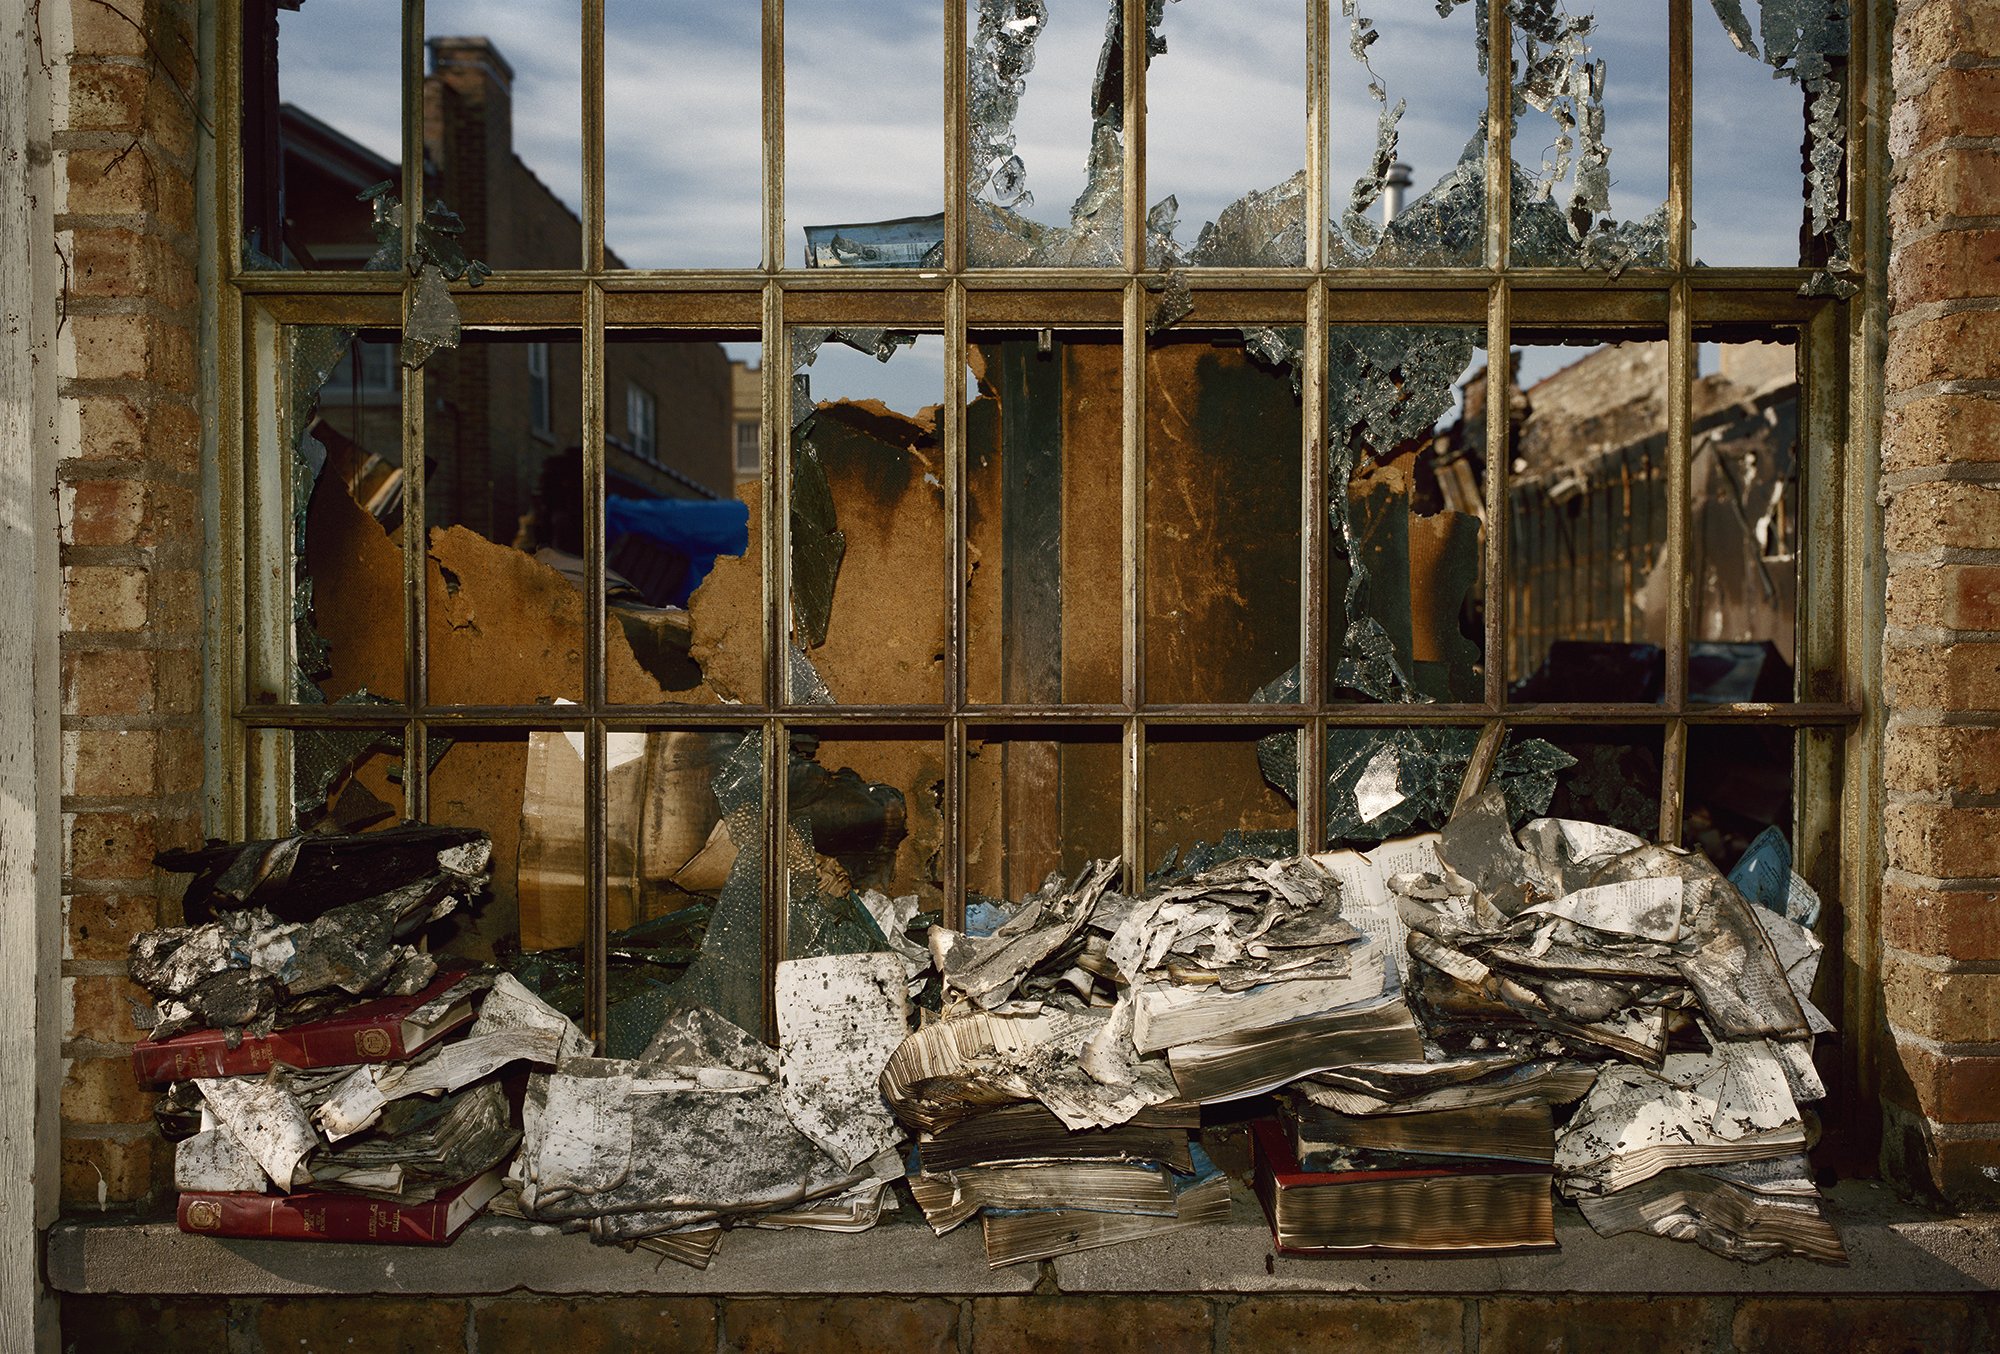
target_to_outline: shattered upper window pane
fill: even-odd
[[[1259,0],[1219,5],[1210,0],[1182,0],[1168,7],[1160,32],[1167,49],[1148,67],[1147,182],[1154,216],[1175,245],[1154,266],[1299,266],[1305,255],[1305,37],[1302,11],[1289,0]]]
[[[791,0],[785,11],[785,266],[917,268],[942,266],[943,141],[942,10],[936,0],[889,0],[861,7],[835,0]]]
[[[1149,730],[1146,752],[1145,872],[1152,877],[1244,854],[1274,857],[1295,854],[1297,847],[1296,793],[1290,786],[1279,787],[1260,765],[1258,732],[1222,732],[1157,726]],[[1263,735],[1264,743],[1285,742],[1295,747],[1300,734],[1295,728]]]
[[[1124,35],[1121,6],[1117,0],[970,0],[968,7],[968,263],[975,267],[1111,267],[1123,260]],[[1154,52],[1162,0],[1149,0],[1149,54]]]

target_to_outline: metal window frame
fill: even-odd
[[[1656,724],[1664,729],[1661,837],[1678,841],[1689,726],[1771,722],[1798,729],[1794,834],[1801,872],[1834,898],[1831,979],[1844,1020],[1837,1093],[1857,1159],[1870,1156],[1879,962],[1873,937],[1880,794],[1868,779],[1880,755],[1871,698],[1879,654],[1879,529],[1873,491],[1883,313],[1887,0],[1856,0],[1849,72],[1847,198],[1866,285],[1853,301],[1801,298],[1810,268],[1703,268],[1690,261],[1692,0],[1669,4],[1669,266],[1618,276],[1510,263],[1509,136],[1488,136],[1484,257],[1479,266],[1420,270],[1328,268],[1324,231],[1309,232],[1303,269],[1190,269],[1194,330],[1274,323],[1304,327],[1300,628],[1303,705],[1161,706],[1146,698],[1144,557],[1147,320],[1164,277],[1145,267],[1146,67],[1142,43],[1124,44],[1124,266],[1104,269],[968,269],[965,254],[966,0],[944,0],[944,264],[934,271],[813,270],[784,264],[784,0],[762,0],[762,266],[736,270],[609,270],[604,245],[604,0],[582,0],[583,244],[576,269],[506,273],[458,296],[467,328],[577,331],[583,355],[583,472],[589,501],[604,500],[606,331],[632,329],[755,332],[763,342],[761,466],[787,464],[791,326],[867,325],[940,331],[944,337],[947,650],[944,704],[799,706],[784,688],[789,589],[788,478],[764,473],[761,504],[766,689],[762,703],[712,708],[610,706],[604,691],[603,513],[586,517],[586,689],[578,706],[498,708],[432,705],[428,690],[424,532],[404,532],[406,703],[387,711],[265,703],[249,687],[252,653],[286,643],[284,619],[248,605],[250,574],[282,505],[258,503],[250,469],[269,424],[269,342],[284,326],[325,323],[396,329],[410,304],[413,280],[397,274],[242,270],[241,88],[232,77],[217,81],[217,257],[225,261],[219,346],[225,550],[235,576],[220,581],[233,718],[222,732],[229,830],[277,827],[253,788],[270,777],[266,731],[355,724],[398,728],[415,748],[435,729],[532,726],[585,734],[590,1031],[605,1028],[605,734],[631,728],[757,727],[764,734],[766,841],[788,820],[782,753],[790,728],[931,729],[946,746],[944,892],[952,917],[962,916],[967,728],[1116,728],[1123,741],[1123,840],[1129,872],[1143,857],[1147,733],[1153,726],[1293,724],[1302,731],[1298,824],[1304,848],[1323,846],[1323,752],[1329,727],[1425,722],[1483,729],[1468,788],[1485,772],[1510,726]],[[1486,607],[1484,701],[1461,705],[1351,706],[1325,701],[1325,349],[1329,327],[1350,323],[1483,325],[1489,354],[1507,351],[1516,330],[1582,329],[1663,334],[1669,346],[1667,692],[1658,706],[1512,705],[1506,699],[1506,606]],[[1115,706],[970,705],[966,698],[964,387],[969,332],[1050,327],[1118,331],[1123,341],[1123,693]],[[1720,326],[1795,330],[1800,353],[1806,505],[1801,530],[1796,702],[1782,705],[1693,706],[1686,688],[1692,582],[1687,576],[1691,378],[1696,331]],[[1301,0],[1306,41],[1307,221],[1328,220],[1333,0]],[[404,236],[411,239],[423,198],[424,0],[405,0],[402,31]],[[1507,593],[1505,420],[1489,420],[1485,584],[1489,598]],[[786,888],[782,851],[765,853],[766,969],[782,955]],[[404,446],[424,445],[424,382],[402,381]],[[1508,63],[1489,62],[1488,126],[1509,127]],[[222,4],[216,17],[226,73],[242,48],[243,7]],[[404,773],[407,812],[421,818],[429,806],[426,759],[411,757]],[[1488,6],[1489,51],[1512,51],[1507,5]],[[1488,408],[1506,408],[1506,364],[1488,364]],[[406,520],[426,520],[421,476],[406,485]],[[1147,0],[1121,0],[1127,32],[1144,31]]]

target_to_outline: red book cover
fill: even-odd
[[[407,1021],[410,1014],[444,993],[466,975],[460,970],[440,973],[427,988],[416,994],[367,1001],[335,1016],[282,1029],[260,1037],[245,1033],[235,1048],[229,1048],[225,1030],[197,1030],[132,1047],[132,1067],[142,1086],[189,1078],[262,1074],[278,1063],[306,1069],[395,1061],[409,1056],[473,1018],[475,1004],[469,994],[434,1021],[420,1027]]]
[[[401,1204],[355,1194],[307,1190],[285,1195],[212,1191],[183,1192],[178,1200],[177,1225],[185,1233],[231,1238],[338,1242],[401,1245],[447,1245],[502,1187],[502,1173],[498,1167],[420,1204]]]

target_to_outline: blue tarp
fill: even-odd
[[[650,499],[610,496],[606,500],[606,541],[613,541],[623,534],[639,534],[689,559],[688,575],[665,604],[684,607],[721,555],[742,556],[748,549],[748,506],[736,499],[704,500]]]

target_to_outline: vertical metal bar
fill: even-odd
[[[1122,518],[1121,527],[1122,691],[1124,707],[1133,715],[1126,722],[1125,745],[1126,771],[1123,789],[1123,833],[1130,886],[1143,884],[1145,869],[1144,725],[1137,713],[1146,701],[1145,644],[1145,611],[1146,489],[1145,478],[1146,374],[1145,293],[1136,277],[1125,284],[1122,335]]]
[[[1123,885],[1129,892],[1143,887],[1148,870],[1146,821],[1147,805],[1147,730],[1144,718],[1135,714],[1125,720],[1123,733],[1122,834],[1125,876]]]
[[[762,805],[764,834],[763,873],[763,1035],[767,1042],[776,1043],[775,969],[786,956],[790,895],[788,804],[789,734],[785,720],[773,715],[760,722],[763,748],[762,772],[766,789]]]
[[[966,726],[964,712],[967,701],[966,649],[968,638],[966,583],[968,577],[966,451],[966,380],[969,337],[966,327],[966,296],[963,282],[953,281],[946,293],[944,412],[942,417],[944,498],[947,511],[945,560],[947,612],[944,680],[947,711],[943,821],[943,881],[946,924],[955,929],[962,928],[965,897]],[[954,177],[948,183],[949,201],[958,199],[961,181]],[[962,28],[963,9],[958,0],[949,0]],[[1063,493],[1060,483],[1052,492]]]
[[[791,453],[792,365],[784,318],[784,293],[776,279],[766,282],[762,297],[762,401],[760,509],[763,570],[763,692],[767,710],[789,703],[789,516]],[[764,1036],[776,1041],[775,968],[784,955],[786,921],[789,917],[788,816],[789,733],[783,718],[773,715],[762,721],[763,906]],[[782,77],[766,65],[767,82]]]
[[[1509,497],[1508,486],[1511,452],[1511,290],[1506,280],[1496,280],[1489,289],[1486,325],[1488,361],[1486,373],[1484,583],[1483,633],[1484,655],[1484,702],[1496,712],[1506,703],[1508,688],[1506,602],[1509,597]]]
[[[945,0],[944,102],[945,133],[944,174],[944,266],[947,273],[955,276],[966,267],[966,215],[968,200],[969,100],[968,47],[965,0]]]
[[[605,0],[582,0],[582,129],[583,151],[582,180],[582,268],[592,273],[603,271],[605,255],[605,111],[604,88],[605,62]]]
[[[1346,489],[1329,483],[1326,431],[1328,315],[1328,289],[1323,279],[1315,279],[1308,292],[1302,350],[1301,517],[1300,662],[1300,698],[1312,711],[1324,711],[1328,693],[1327,662],[1328,609],[1327,544],[1330,494]],[[1314,851],[1324,848],[1325,720],[1316,714],[1305,727],[1299,753],[1300,781],[1295,790],[1301,850]]]
[[[783,0],[763,0],[761,80],[763,87],[763,269],[773,271],[783,268],[785,212],[784,163],[785,108]],[[767,349],[765,361],[768,370],[771,365],[771,352]]]
[[[1512,133],[1511,42],[1510,10],[1507,3],[1489,3],[1486,38],[1488,43],[1487,138],[1485,168],[1486,233],[1485,240],[1485,267],[1496,270],[1506,268],[1510,254],[1511,226],[1511,137]]]
[[[1693,0],[1670,0],[1668,47],[1669,73],[1668,126],[1669,172],[1667,206],[1669,263],[1678,271],[1688,267],[1691,255],[1692,213],[1692,109],[1694,105],[1691,46]]]
[[[1325,268],[1326,223],[1329,219],[1327,196],[1328,188],[1331,109],[1330,74],[1330,8],[1328,0],[1305,0],[1307,87],[1307,139],[1305,220],[1307,224],[1305,267],[1314,272]]]
[[[1147,63],[1147,0],[1122,0],[1123,171],[1124,175],[1123,223],[1125,267],[1129,273],[1143,272],[1147,266],[1145,243],[1146,219],[1145,196],[1145,78]]]
[[[1672,718],[1665,727],[1663,744],[1659,831],[1658,839],[1662,844],[1675,845],[1680,842],[1683,829],[1687,742],[1687,726],[1684,719]]]
[[[414,821],[430,820],[426,721],[421,717],[430,704],[428,657],[428,551],[426,372],[417,368],[401,370],[403,561],[405,607],[404,660],[407,699],[414,716],[406,726],[403,765],[404,815]],[[406,0],[403,10],[401,69],[402,103],[401,229],[405,261],[413,257],[425,199],[426,53],[424,0]],[[403,268],[402,326],[407,329],[414,292],[408,267]]]
[[[1669,601],[1665,627],[1666,666],[1664,699],[1670,713],[1682,714],[1687,702],[1688,651],[1693,585],[1690,575],[1691,413],[1692,348],[1689,283],[1683,277],[1671,289],[1668,342],[1668,376],[1665,568]]]
[[[606,481],[604,296],[601,286],[593,281],[584,287],[582,349],[582,518],[584,526],[584,707],[586,715],[584,804],[586,915],[584,947],[586,987],[586,1030],[602,1050],[608,1027],[608,850],[605,838],[607,778],[604,714],[606,699]]]

